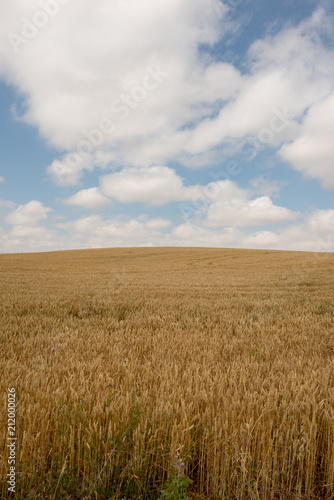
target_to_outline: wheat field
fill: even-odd
[[[334,255],[274,251],[188,248],[124,248],[4,255],[0,255],[1,295],[0,303],[2,396],[1,407],[1,498],[118,499],[326,499],[334,499]],[[8,388],[15,388],[17,401],[16,414],[16,494],[8,493],[8,465],[6,401]]]

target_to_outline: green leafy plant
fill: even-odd
[[[192,482],[192,480],[184,476],[184,472],[185,464],[180,456],[180,452],[178,450],[172,462],[172,468],[171,475],[167,484],[161,494],[160,500],[168,499],[171,500],[188,500],[189,498],[186,494],[186,490]]]

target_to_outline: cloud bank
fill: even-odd
[[[333,210],[312,209],[310,215],[290,209],[277,199],[285,182],[258,176],[249,179],[250,188],[240,188],[236,174],[205,183],[190,183],[179,175],[177,166],[204,170],[242,153],[244,163],[254,161],[264,151],[271,150],[272,158],[308,178],[315,179],[325,190],[334,189],[333,147],[334,117],[334,53],[328,40],[333,40],[333,20],[323,8],[317,8],[312,15],[295,26],[290,24],[251,43],[240,66],[223,60],[222,53],[214,52],[218,44],[228,43],[240,30],[232,4],[218,0],[100,0],[97,4],[87,0],[13,0],[1,6],[0,27],[0,78],[15,88],[22,101],[14,113],[17,119],[36,128],[44,141],[58,152],[46,169],[48,177],[63,192],[60,211],[66,207],[68,211],[63,222],[50,218],[55,202],[33,201],[15,207],[4,201],[1,209],[4,213],[1,243],[4,250],[68,247],[144,245],[230,246],[314,250],[320,244],[329,249],[332,236]],[[115,208],[135,204],[141,204],[140,214],[127,216],[112,212]],[[158,211],[167,205],[174,208],[167,217]],[[157,217],[147,217],[144,209],[156,209]],[[78,217],[69,210],[83,211]]]

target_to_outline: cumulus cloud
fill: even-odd
[[[262,230],[249,233],[244,232],[239,228],[233,227],[215,228],[205,228],[200,222],[192,221],[180,225],[175,227],[172,232],[173,241],[176,246],[232,247],[237,248],[271,249],[288,250],[294,250],[314,252],[334,252],[334,210],[317,210],[306,215],[299,223],[293,223],[287,226],[282,227],[276,231],[268,230]]]
[[[187,140],[186,147],[189,153],[199,153],[224,141],[252,137],[252,141],[264,145],[268,144],[275,147],[294,137],[298,130],[299,120],[309,106],[322,99],[331,90],[334,80],[334,72],[333,68],[334,58],[333,53],[324,48],[320,35],[327,32],[329,26],[324,10],[318,9],[313,16],[296,27],[284,29],[276,35],[253,43],[249,51],[249,72],[242,77],[239,83],[236,98],[229,100],[216,117],[202,120],[192,133],[187,130],[181,132],[181,136]]]
[[[77,244],[82,245],[82,241],[85,241],[84,245],[88,247],[102,247],[109,246],[114,247],[121,246],[151,246],[155,244],[159,241],[160,243],[169,241],[168,235],[164,235],[162,231],[172,225],[168,219],[158,218],[140,220],[139,218],[116,220],[118,219],[109,220],[104,219],[99,215],[85,217],[65,223],[60,223],[55,226],[61,229],[70,232],[78,243]]]
[[[139,202],[154,206],[160,206],[172,202],[179,202],[179,210],[184,220],[206,214],[205,224],[212,227],[233,226],[247,226],[276,223],[297,218],[297,214],[284,207],[274,205],[268,195],[251,199],[251,191],[239,188],[235,182],[228,180],[212,182],[206,185],[196,185],[184,186],[183,181],[172,168],[164,166],[136,168],[132,167],[101,177],[100,182],[100,187],[80,191],[65,201],[67,203],[89,208],[93,208],[106,203],[109,196],[122,203]]]
[[[133,168],[126,168],[119,172],[110,174],[101,178],[101,191],[104,195],[112,197],[117,200],[123,202],[142,202],[153,205],[162,205],[170,201],[182,198],[183,183],[181,178],[176,174],[174,170],[163,166],[153,166],[155,167]]]
[[[34,225],[43,220],[47,218],[47,214],[53,209],[43,206],[41,202],[33,200],[24,205],[21,205],[14,211],[9,214],[6,218],[6,222],[10,224],[17,225]]]
[[[305,217],[273,202],[282,184],[260,176],[250,181],[250,190],[242,189],[234,182],[223,179],[203,185],[186,185],[177,171],[166,166],[174,160],[186,166],[197,168],[213,165],[239,151],[252,158],[265,147],[271,147],[296,170],[320,181],[325,188],[333,188],[334,76],[334,53],[324,38],[330,36],[331,21],[322,8],[298,25],[285,27],[275,34],[254,42],[242,64],[242,72],[232,64],[218,60],[210,49],[228,33],[239,28],[230,17],[227,4],[218,0],[124,0],[76,1],[13,0],[1,6],[0,29],[0,77],[16,88],[23,100],[18,119],[36,127],[43,138],[60,152],[46,169],[50,177],[59,187],[79,185],[85,172],[98,168],[102,169],[99,186],[82,189],[64,201],[68,205],[91,209],[101,208],[113,199],[123,203],[136,202],[158,207],[171,202],[178,203],[180,219],[188,211],[188,220],[176,225],[166,218],[118,218],[107,220],[95,215],[59,224],[53,230],[37,225],[46,219],[51,209],[34,200],[21,206],[0,201],[0,206],[13,211],[4,220],[15,227],[1,232],[2,248],[81,248],[93,246],[157,245],[224,246],[315,250],[317,245],[327,245],[333,233],[333,211],[315,211]],[[246,227],[277,224],[285,221],[288,225],[275,231],[266,227],[254,232]],[[42,5],[56,5],[54,12],[46,12]]]
[[[295,219],[299,215],[286,208],[274,205],[269,196],[262,196],[249,201],[243,197],[238,199],[229,200],[216,202],[211,205],[208,211],[207,222],[211,227],[232,226],[252,226],[257,225],[278,223],[283,221]]]
[[[102,164],[147,166],[177,159],[191,165],[199,155],[205,155],[218,145],[237,140],[253,140],[276,147],[297,137],[301,117],[309,107],[324,99],[332,87],[334,76],[334,56],[322,45],[321,36],[328,31],[328,22],[324,10],[318,9],[310,19],[254,43],[248,54],[248,70],[244,75],[232,64],[215,60],[211,55],[203,56],[203,47],[213,45],[237,26],[229,15],[229,7],[218,0],[174,0],[167,2],[160,0],[123,0],[100,0],[98,7],[88,0],[59,5],[55,15],[50,15],[44,26],[37,29],[33,26],[42,22],[40,1],[13,0],[3,7],[0,25],[1,48],[0,53],[0,73],[25,96],[25,111],[21,119],[37,127],[46,141],[65,152],[47,168],[51,177],[58,185],[76,185],[84,172]],[[25,42],[15,44],[8,33],[26,34],[34,32]]]
[[[40,1],[32,0],[28,3],[21,0],[14,0],[2,9],[1,32],[0,70],[9,82],[15,85],[26,98],[26,111],[22,117],[24,121],[37,126],[40,132],[52,145],[69,152],[90,152],[105,146],[120,153],[122,157],[135,153],[139,143],[152,141],[152,137],[176,128],[211,112],[217,99],[228,98],[235,93],[233,76],[238,72],[231,66],[203,60],[198,51],[203,44],[211,45],[218,41],[224,30],[223,18],[229,9],[219,0],[208,2],[204,0],[173,0],[167,3],[162,0],[144,0],[139,3],[134,0],[100,0],[98,7],[87,0],[61,5],[57,14],[51,17],[42,28],[35,29],[33,25],[39,22],[37,13],[42,11]],[[24,43],[13,43],[13,34],[23,37],[30,32],[34,32]],[[52,165],[50,173],[64,181],[64,173]],[[216,79],[224,76],[219,85]],[[66,164],[66,157],[60,160]],[[74,182],[73,176],[68,182]]]
[[[124,168],[117,172],[100,177],[100,186],[80,191],[65,201],[66,203],[80,206],[93,208],[101,203],[101,206],[107,203],[108,197],[123,203],[136,202],[140,202],[152,206],[160,206],[174,201],[187,200],[194,200],[203,196],[202,190],[204,186],[197,185],[191,186],[184,186],[182,178],[175,171],[175,170],[165,166],[153,166],[151,167],[132,167]]]
[[[90,209],[100,208],[108,204],[109,200],[105,197],[99,192],[98,188],[94,187],[93,188],[85,189],[80,191],[71,196],[64,202],[70,205],[74,205],[79,206]]]
[[[275,248],[278,243],[279,245],[280,239],[279,235],[274,232],[270,231],[258,231],[253,233],[246,237],[244,241],[244,245],[247,248],[257,248],[261,249],[266,248]]]
[[[46,227],[36,226],[27,226],[15,225],[11,230],[2,232],[4,233],[0,235],[0,252],[38,252],[58,249],[57,248],[57,239],[59,239],[59,235],[54,231]]]
[[[75,151],[72,153],[68,153],[61,158],[55,160],[47,167],[47,171],[53,181],[60,186],[70,186],[77,185],[83,174],[84,170],[92,170],[94,167],[94,161],[91,155]]]
[[[174,228],[172,232],[173,241],[176,246],[215,247],[235,247],[239,246],[242,235],[240,231],[234,228],[224,228],[218,231],[201,226],[196,223],[189,221]]]
[[[280,154],[282,158],[290,162],[294,168],[302,172],[308,177],[316,178],[320,180],[324,188],[329,188],[334,189],[334,143],[333,139],[334,135],[334,91],[330,95],[321,101],[311,106],[303,122],[298,135],[294,141],[289,144],[284,144],[280,150]]]
[[[334,210],[316,210],[309,214],[306,219],[308,228],[313,232],[311,233],[317,232],[319,236],[323,238],[327,235],[334,236]]]
[[[303,220],[299,223],[284,227],[277,231],[259,231],[251,234],[245,238],[243,245],[247,248],[263,248],[287,250],[297,250],[315,252],[334,252],[334,210],[315,210],[305,216]]]
[[[316,252],[334,252],[334,210],[316,210],[304,216],[298,223],[292,223],[277,230],[261,230],[253,232],[244,231],[239,227],[206,227],[204,221],[195,219],[174,226],[170,220],[158,217],[149,219],[145,217],[105,219],[98,215],[93,215],[55,224],[53,228],[35,225],[23,225],[19,224],[8,230],[2,229],[0,236],[0,251],[13,252],[39,251],[61,249],[142,246],[187,246],[210,247],[275,249],[286,250],[298,250]]]

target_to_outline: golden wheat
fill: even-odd
[[[334,389],[333,364],[334,342],[334,255],[293,252],[205,249],[152,248],[93,250],[0,256],[1,290],[0,306],[2,395],[1,412],[1,496],[7,498],[7,388],[15,387],[17,398],[16,420],[17,450],[16,498],[158,498],[171,477],[177,455],[183,475],[193,481],[187,490],[188,497],[215,499],[334,498]]]

